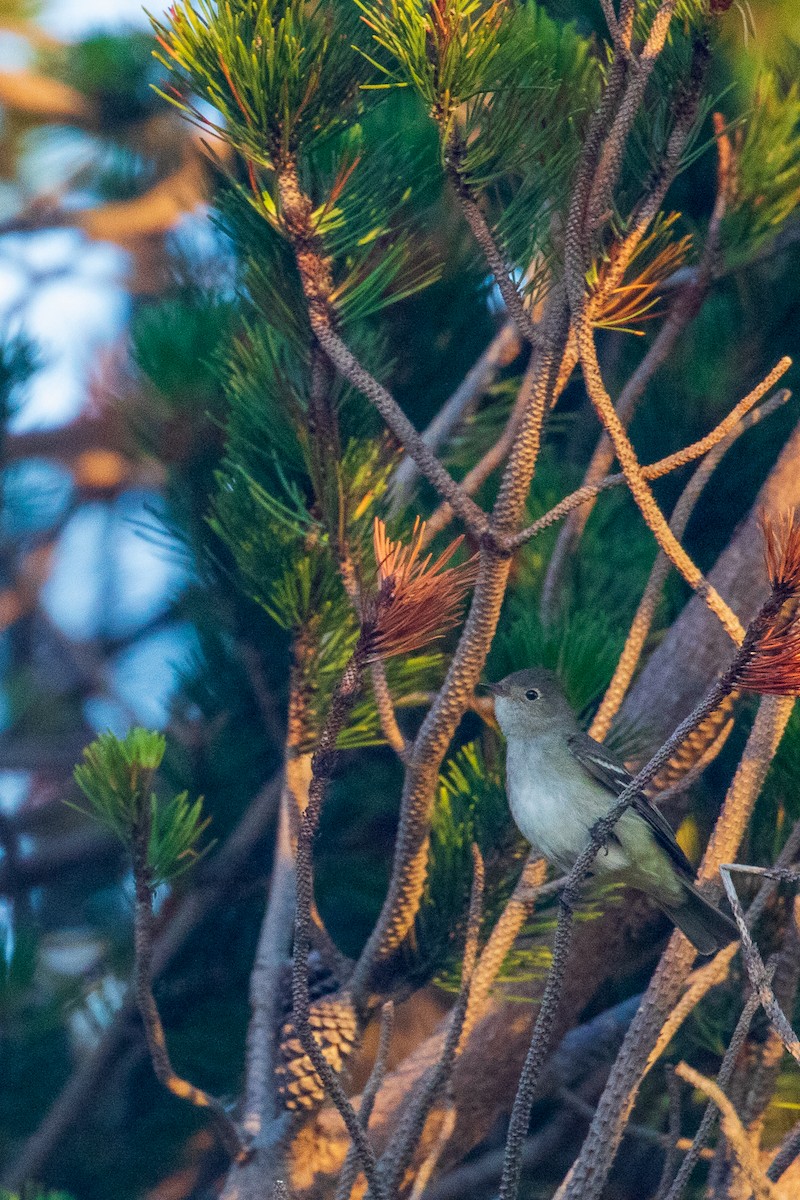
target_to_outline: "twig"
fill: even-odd
[[[251,802],[238,824],[216,855],[199,868],[194,888],[185,898],[154,946],[152,960],[152,979],[157,978],[173,960],[200,922],[218,907],[232,880],[239,877],[256,844],[263,838],[273,816],[280,796],[281,780],[279,775],[269,781]],[[132,999],[127,998],[93,1053],[81,1062],[55,1100],[37,1130],[24,1144],[17,1157],[6,1167],[2,1185],[16,1191],[29,1179],[39,1177],[66,1133],[90,1108],[95,1090],[110,1073],[114,1060],[129,1040],[134,1006]]]
[[[329,298],[332,290],[330,268],[313,223],[311,202],[301,189],[295,164],[291,161],[284,164],[278,174],[278,186],[285,227],[294,251],[307,305],[310,324],[316,340],[335,368],[374,405],[400,444],[413,459],[421,471],[469,528],[479,536],[488,530],[488,517],[462,490],[408,419],[390,392],[359,362],[334,329]]]
[[[717,1077],[717,1086],[724,1090],[728,1088],[734,1073],[739,1055],[747,1038],[753,1018],[760,1004],[758,996],[752,993],[746,1002],[722,1061]],[[681,1197],[713,1126],[718,1109],[714,1103],[710,1103],[704,1112],[690,1148],[679,1169],[666,1195],[666,1200],[677,1200]],[[665,1181],[670,1178],[665,1172]]]
[[[451,396],[438,411],[420,437],[434,453],[450,438],[494,380],[500,368],[512,362],[521,349],[520,339],[513,321],[506,321]],[[400,510],[409,500],[419,473],[415,461],[407,456],[399,465],[390,482],[390,500],[393,512]]]
[[[686,1137],[673,1137],[671,1133],[661,1133],[649,1127],[636,1122],[628,1122],[625,1131],[625,1135],[644,1141],[668,1151],[674,1150],[680,1153],[687,1153],[691,1145],[690,1139]],[[558,1097],[573,1110],[590,1120],[595,1116],[596,1107],[573,1092],[569,1089],[563,1087],[558,1090]],[[707,1152],[707,1157],[711,1157],[711,1152]]]
[[[152,989],[153,927],[152,889],[148,864],[148,850],[151,832],[151,813],[148,789],[142,786],[143,796],[133,842],[133,870],[135,889],[134,924],[134,988],[137,1006],[141,1016],[147,1044],[155,1074],[164,1087],[174,1095],[209,1112],[223,1147],[234,1160],[241,1162],[247,1158],[249,1151],[236,1125],[218,1099],[180,1077],[174,1070],[168,1053],[164,1031]]]
[[[376,705],[382,731],[389,745],[403,762],[407,761],[410,748],[398,724],[393,703],[386,676],[385,666],[382,660],[376,659],[370,665],[371,678]]]
[[[720,1111],[722,1127],[726,1138],[739,1164],[749,1181],[757,1200],[778,1200],[777,1193],[753,1156],[753,1149],[734,1107],[717,1083],[709,1079],[682,1062],[676,1066],[675,1071],[678,1076],[710,1098]]]
[[[680,1090],[674,1072],[670,1067],[666,1067],[666,1078],[668,1097],[668,1131],[669,1143],[665,1156],[661,1175],[656,1194],[656,1200],[663,1200],[670,1180],[673,1176],[677,1165],[678,1152],[681,1124],[681,1099]]]
[[[647,1062],[648,1071],[665,1050],[684,1021],[710,990],[727,979],[732,961],[738,951],[738,943],[733,943],[716,954],[711,960],[692,972],[686,990],[671,1010],[661,1029]],[[746,916],[748,927],[752,928],[762,915],[777,888],[777,882],[767,877],[749,907]],[[792,862],[800,851],[800,820],[793,827],[776,861],[776,868],[780,874],[783,868],[781,864]]]
[[[269,891],[250,982],[251,1017],[247,1039],[247,1060],[243,1127],[253,1139],[259,1135],[265,1123],[275,1115],[274,1062],[275,1025],[277,1010],[277,987],[280,970],[289,957],[294,919],[295,868],[290,825],[289,800],[284,786],[281,796]]]
[[[720,864],[720,875],[740,933],[742,953],[750,982],[773,1027],[780,1037],[786,1049],[800,1065],[800,1040],[794,1032],[774,993],[763,961],[748,928],[741,905],[728,869],[728,864]]]
[[[565,247],[565,275],[575,337],[588,393],[600,420],[610,437],[633,498],[662,550],[666,553],[691,587],[701,595],[736,644],[740,642],[744,632],[738,618],[704,577],[672,533],[643,475],[636,454],[605,387],[596,353],[589,298],[586,292],[583,241],[585,234],[583,197],[576,189],[571,203]],[[676,0],[664,0],[652,24],[649,37],[630,82],[627,93],[602,152],[588,204],[591,228],[598,198],[603,209],[621,165],[623,148],[642,97],[648,76],[664,42]],[[696,113],[704,56],[701,43],[695,43],[690,94],[678,114],[664,154],[659,182],[637,212],[635,222],[625,238],[629,255],[657,212],[667,187],[676,170]]]
[[[800,884],[800,870],[794,868],[762,867],[744,864],[733,864],[726,864],[726,871],[730,873],[740,872],[781,882],[785,882],[793,884]]]
[[[590,728],[590,735],[600,741],[604,740],[628,690],[649,633],[669,570],[670,563],[663,551],[659,551],[649,577],[612,678]],[[782,392],[742,417],[735,429],[710,452],[697,468],[684,488],[676,504],[670,519],[670,528],[678,540],[682,537],[702,492],[719,463],[741,434],[784,403],[788,394]]]
[[[755,1063],[749,1068],[742,1068],[741,1074],[746,1087],[745,1098],[741,1106],[741,1115],[750,1137],[756,1144],[760,1143],[766,1111],[773,1099],[784,1055],[784,1047],[775,1029],[769,1028],[766,1039],[757,1041]],[[779,1003],[785,1012],[793,1012],[800,982],[800,897],[796,896],[785,906],[787,913],[787,923],[780,952],[767,962],[768,974],[774,958],[776,965],[772,986]]]
[[[430,1151],[416,1173],[412,1190],[409,1195],[409,1200],[420,1200],[435,1170],[439,1160],[453,1133],[457,1119],[457,1109],[452,1101],[448,1100],[443,1112],[441,1123],[436,1139]]]
[[[767,1178],[776,1183],[800,1154],[800,1121],[784,1138],[767,1171]]]
[[[400,1124],[381,1161],[382,1178],[387,1196],[395,1196],[410,1163],[435,1100],[450,1076],[461,1039],[470,996],[471,984],[477,960],[481,918],[483,909],[484,863],[477,845],[473,844],[472,850],[474,869],[465,942],[460,990],[450,1016],[447,1034],[439,1061],[425,1077],[401,1119]]]
[[[557,886],[563,886],[564,880],[558,880],[550,885],[544,885],[548,866],[545,860],[532,854],[526,863],[516,886],[497,921],[476,965],[471,981],[469,1001],[463,1024],[463,1039],[467,1038],[476,1024],[492,986],[521,928],[532,912],[537,900],[555,891]]]
[[[454,129],[445,148],[444,156],[447,172],[457,197],[466,222],[483,253],[508,312],[520,336],[534,346],[538,338],[538,332],[513,279],[512,267],[496,240],[469,185],[462,175],[462,166],[465,147],[462,143],[458,131]]]
[[[627,88],[603,147],[588,199],[586,215],[587,233],[591,236],[609,208],[612,192],[620,172],[625,146],[641,104],[652,71],[665,43],[677,0],[663,0],[653,19],[647,39],[629,75]]]
[[[362,1093],[358,1113],[358,1119],[366,1134],[370,1118],[378,1092],[385,1076],[394,1024],[394,1003],[388,1000],[382,1007],[381,1011],[379,1041],[372,1069]],[[354,1144],[351,1143],[341,1170],[335,1194],[335,1200],[348,1200],[359,1171],[358,1159]]]
[[[467,494],[474,495],[483,484],[502,463],[509,452],[520,429],[524,415],[531,402],[538,374],[538,364],[535,350],[531,356],[522,379],[512,411],[500,436],[463,478],[460,485]],[[426,541],[430,541],[447,526],[453,515],[452,507],[444,501],[436,508],[426,522]],[[551,403],[555,403],[559,390],[555,388]]]
[[[735,644],[739,644],[745,632],[737,616],[705,578],[671,531],[646,481],[632,445],[605,389],[596,352],[593,333],[585,312],[585,302],[576,317],[579,346],[587,389],[600,418],[610,435],[629,487],[646,523],[655,537],[662,551],[670,560],[692,589],[698,593],[717,617]],[[778,364],[782,374],[790,364]]]
[[[698,314],[710,289],[718,256],[721,224],[725,213],[730,186],[730,145],[726,135],[717,131],[718,175],[716,199],[701,260],[680,287],[679,295],[674,299],[667,316],[651,346],[621,391],[617,404],[618,415],[625,425],[629,425],[638,404],[650,381],[669,356],[682,333]],[[555,605],[555,598],[568,557],[579,539],[592,511],[593,501],[587,501],[580,509],[574,510],[560,534],[549,563],[542,592],[541,608],[544,619],[551,619]],[[596,484],[602,480],[612,465],[614,454],[613,447],[607,433],[602,432],[584,478],[584,485]]]
[[[708,452],[724,438],[742,417],[758,400],[771,385],[761,391],[762,384],[746,396],[717,427],[702,439],[654,463],[640,467],[644,479],[651,482],[690,463]],[[627,482],[623,473],[608,476],[597,484],[583,485],[561,501],[536,521],[507,540],[505,544],[509,550],[517,548],[561,519],[587,499]],[[792,393],[784,390],[765,403],[777,407],[786,402]],[[789,368],[784,358],[776,367],[775,371],[781,368],[778,378]]]
[[[306,808],[302,815],[297,839],[296,876],[295,942],[292,969],[293,1024],[305,1052],[340,1114],[355,1147],[375,1200],[382,1200],[384,1194],[373,1150],[338,1077],[329,1064],[311,1028],[308,971],[308,959],[311,941],[313,901],[313,840],[318,826],[324,796],[336,754],[336,740],[355,701],[361,682],[365,652],[360,639],[332,697],[329,713],[312,759],[312,775]]]

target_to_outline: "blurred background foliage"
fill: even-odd
[[[340,483],[297,433],[309,411],[307,331],[286,296],[286,249],[248,200],[246,172],[209,129],[186,124],[159,94],[173,86],[144,26],[102,28],[100,8],[62,38],[58,11],[3,0],[0,27],[8,55],[0,75],[0,407],[3,457],[0,526],[0,1160],[9,1161],[119,1010],[130,966],[131,906],[127,863],[114,840],[61,801],[77,799],[71,768],[95,733],[146,724],[166,731],[163,783],[171,793],[201,794],[219,847],[282,763],[292,629],[318,622],[318,656],[305,667],[313,732],[356,631],[338,575],[316,550],[329,543]],[[751,0],[754,32],[736,9],[729,13],[711,66],[711,106],[752,132],[739,206],[727,219],[724,277],[654,383],[631,428],[643,461],[653,461],[706,432],[782,352],[800,356],[800,240],[792,217],[780,252],[769,253],[774,221],[790,216],[798,195],[800,21],[794,0]],[[502,321],[501,303],[472,247],[441,174],[436,130],[410,92],[390,91],[374,99],[358,133],[360,158],[377,172],[394,162],[401,189],[372,178],[366,191],[386,203],[367,212],[357,187],[341,201],[360,208],[379,253],[351,244],[333,219],[327,235],[348,297],[343,313],[362,357],[387,377],[412,420],[423,428],[460,382]],[[555,529],[522,550],[487,671],[489,679],[534,661],[559,669],[575,706],[589,717],[607,682],[653,558],[652,543],[622,488],[595,508],[555,624],[544,629],[536,612]],[[223,1167],[197,1114],[161,1092],[137,1041],[129,1037],[94,1103],[49,1163],[42,1184],[86,1200],[129,1200],[171,1176],[180,1195],[208,1196]],[[175,1066],[214,1093],[234,1097],[241,1082],[248,984],[267,878],[273,823],[268,821],[210,918],[195,929],[156,986]],[[493,730],[470,713],[441,774],[427,895],[416,930],[410,971],[452,988],[473,836],[486,852],[493,904],[505,897],[523,853],[508,824],[502,788],[502,748]],[[377,914],[386,884],[401,774],[384,745],[369,694],[341,738],[346,754],[324,812],[316,857],[319,909],[341,952],[357,955]],[[722,550],[798,417],[792,404],[737,442],[698,505],[685,544],[703,568]],[[393,451],[364,401],[336,385],[348,529],[364,561],[370,517],[381,512]],[[552,420],[529,506],[532,520],[579,482],[598,432],[576,378]],[[761,799],[745,856],[771,860],[800,811],[800,723],[795,714]],[[714,201],[715,160],[708,113],[669,200],[678,234],[700,242]],[[510,365],[445,453],[453,472],[463,473],[493,441],[510,407],[522,368]],[[446,663],[439,651],[389,664],[402,727],[413,731]],[[700,845],[745,735],[740,729],[699,787],[683,843]],[[608,328],[598,342],[612,393],[627,379],[656,323],[642,322],[639,337]],[[679,1036],[718,1059],[733,1019],[732,1001],[705,1004]],[[548,0],[543,8],[557,22],[574,21],[580,39],[598,39],[604,26],[594,0]],[[510,987],[547,962],[535,938],[548,924],[547,913],[504,977]],[[651,641],[653,646],[688,597],[672,576]],[[158,895],[165,922],[195,882],[190,873]],[[786,157],[771,162],[770,206],[751,202],[776,141]],[[786,1077],[770,1121],[800,1103],[797,1084]],[[648,170],[648,138],[625,167],[636,184]],[[526,230],[521,202],[504,231],[509,246]],[[669,476],[656,486],[668,510],[682,482]],[[759,124],[778,111],[784,126],[759,140]],[[323,180],[333,169],[323,146],[312,165]],[[427,514],[435,499],[423,484],[413,508]],[[414,252],[411,265],[396,232],[399,215]],[[650,116],[656,133],[669,123],[656,104]],[[213,879],[214,851],[197,870]],[[491,502],[496,479],[477,498]]]

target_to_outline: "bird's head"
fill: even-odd
[[[486,685],[494,698],[494,705],[497,722],[506,738],[538,736],[552,731],[564,729],[566,720],[568,729],[575,724],[574,715],[555,674],[543,668],[532,668],[511,674],[498,682]]]

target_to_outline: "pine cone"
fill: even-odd
[[[276,1072],[279,1095],[286,1108],[292,1111],[313,1109],[323,1102],[325,1094],[322,1082],[305,1052],[291,1020],[287,1020],[282,1026],[279,1037]],[[359,1041],[361,1031],[360,1022],[351,998],[345,991],[335,995],[321,998],[312,1003],[309,1017],[312,1030],[326,1060],[338,1075]]]

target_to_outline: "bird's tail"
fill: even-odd
[[[712,955],[739,937],[739,933],[735,922],[703,897],[692,884],[686,882],[684,886],[682,901],[675,905],[661,904],[668,916],[693,944],[701,955]]]

